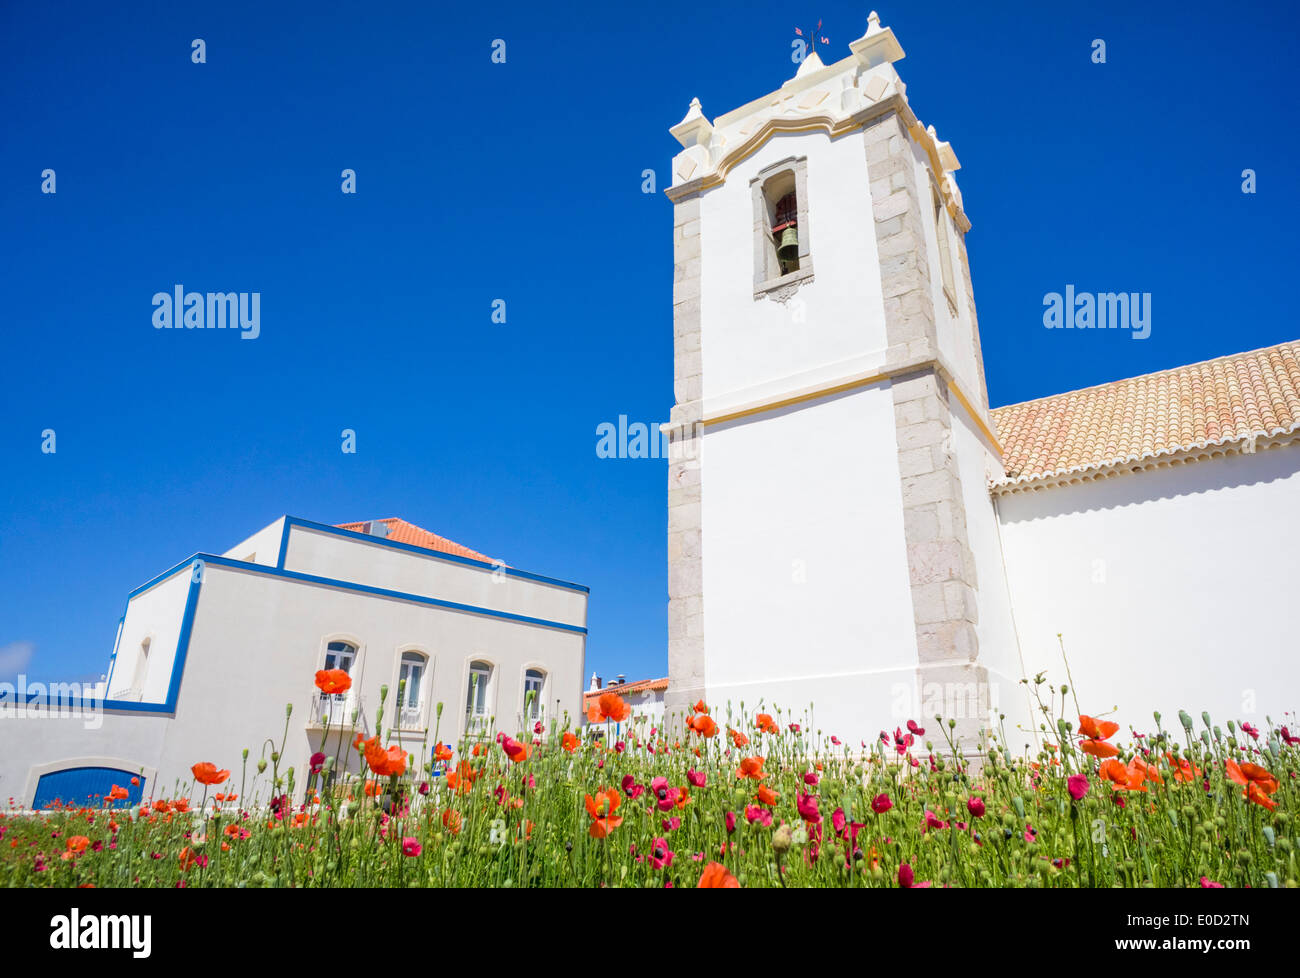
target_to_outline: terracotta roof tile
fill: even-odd
[[[666,689],[669,683],[668,677],[654,679],[648,679],[608,686],[598,690],[584,691],[584,709],[589,701],[593,701],[604,693],[615,692],[621,695],[632,692],[647,690],[657,690]]]
[[[1007,486],[1090,469],[1096,469],[1256,437],[1268,437],[1300,430],[1300,340],[996,409],[991,411],[1002,446],[1006,477],[993,485]]]
[[[387,525],[388,533],[385,539],[436,551],[490,563],[495,563],[492,559],[476,551],[426,530],[400,518],[389,518],[380,520],[338,524],[337,528],[364,533],[367,523],[381,522]]]

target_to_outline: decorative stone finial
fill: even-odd
[[[712,125],[703,114],[700,100],[693,97],[685,117],[676,125],[670,128],[670,132],[683,146],[688,148],[694,145],[707,145],[711,138],[713,130]]]
[[[872,68],[883,63],[890,63],[900,60],[904,57],[904,53],[891,28],[881,26],[877,12],[872,10],[868,19],[868,27],[863,36],[849,45],[854,54],[865,67]]]

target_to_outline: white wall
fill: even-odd
[[[1062,632],[1083,711],[1100,713],[1117,706],[1116,720],[1147,730],[1157,708],[1175,728],[1180,707],[1197,717],[1206,709],[1219,724],[1230,718],[1261,723],[1266,713],[1279,722],[1284,711],[1300,708],[1300,665],[1295,638],[1300,621],[1296,600],[1300,547],[1300,448],[1289,447],[1118,476],[1101,482],[1000,496],[998,503],[1016,618],[1029,671],[1048,670],[1053,681],[1066,679],[1055,636]]]
[[[344,579],[359,584],[421,595],[585,627],[587,592],[516,577],[484,568],[373,542],[340,536],[301,526],[291,527],[284,569],[316,576]]]
[[[271,566],[277,565],[279,549],[285,517],[282,517],[228,550],[222,555],[233,559]]]
[[[864,144],[860,132],[833,141],[825,134],[777,134],[729,174],[725,183],[701,197],[701,347],[705,399],[726,394],[829,364],[884,352],[886,345],[883,305]],[[764,168],[785,158],[807,156],[808,229],[814,273],[813,281],[802,285],[795,298],[805,306],[806,322],[792,323],[793,302],[785,305],[766,298],[754,300],[753,244],[754,220],[750,179]]]
[[[989,704],[1007,717],[1007,730],[1031,720],[1026,689],[1019,682],[1025,675],[1004,566],[999,527],[988,487],[989,471],[996,466],[986,441],[959,399],[949,396],[953,426],[953,446],[961,482],[968,542],[975,559],[979,618],[976,629],[979,646],[979,663],[989,671]]]
[[[136,667],[141,657],[143,642],[149,638],[149,649],[140,696],[131,698],[145,702],[162,703],[166,698],[181,629],[192,570],[187,565],[148,590],[132,597],[128,602],[109,685],[110,699],[133,687]]]
[[[844,739],[876,735],[893,715],[898,683],[915,695],[917,653],[904,538],[892,394],[886,383],[764,414],[758,422],[725,424],[706,429],[702,457],[705,464],[702,509],[706,683],[710,705],[753,708],[761,690],[769,703],[802,710],[813,702],[819,727]]]

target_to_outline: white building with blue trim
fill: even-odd
[[[281,741],[287,705],[293,708],[280,768],[294,767],[301,786],[314,751],[351,758],[349,730],[373,736],[382,687],[388,688],[380,735],[426,759],[436,741],[455,743],[465,731],[517,733],[537,722],[578,718],[582,705],[588,588],[518,570],[397,519],[331,526],[285,516],[220,555],[197,553],[129,593],[104,686],[81,697],[64,697],[53,688],[13,692],[0,705],[0,807],[10,799],[20,807],[83,803],[117,784],[131,789],[131,798],[170,797],[195,762],[210,761],[233,772],[236,785],[246,747],[250,779],[267,740]],[[325,697],[313,684],[317,669],[344,668],[354,680],[349,693]]]

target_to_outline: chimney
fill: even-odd
[[[625,684],[626,682],[625,674],[618,674],[616,680],[619,685]]]
[[[368,535],[372,535],[382,539],[388,537],[388,527],[386,523],[382,521],[377,520],[367,522],[363,528],[363,532]]]

